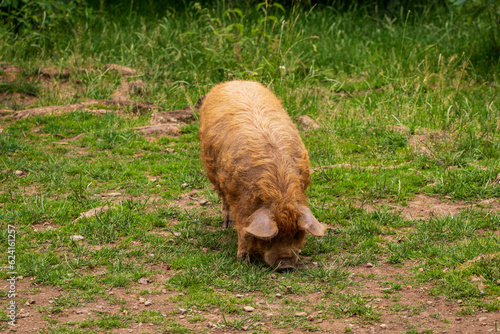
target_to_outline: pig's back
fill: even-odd
[[[232,81],[215,86],[207,95],[200,110],[201,121],[199,134],[202,147],[202,156],[209,178],[219,191],[238,193],[244,190],[253,192],[254,196],[262,197],[261,192],[272,193],[274,197],[277,191],[283,195],[293,188],[300,188],[303,192],[309,183],[309,163],[308,156],[297,129],[277,98],[269,90],[259,83],[246,81]]]

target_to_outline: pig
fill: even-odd
[[[305,243],[306,233],[319,237],[324,235],[326,227],[315,218],[307,205],[305,192],[310,182],[310,166],[308,154],[296,126],[283,108],[279,99],[268,89],[259,83],[251,81],[231,81],[214,86],[206,96],[200,108],[200,120],[199,137],[202,151],[201,156],[208,178],[215,188],[222,201],[222,227],[227,228],[234,226],[237,232],[238,242],[237,259],[246,259],[253,257],[261,258],[271,267],[279,270],[296,268],[300,251]]]

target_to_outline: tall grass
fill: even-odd
[[[52,27],[41,32],[36,30],[15,35],[5,25],[0,31],[2,51],[0,57],[5,61],[33,62],[33,55],[62,64],[68,63],[78,66],[90,62],[120,62],[161,74],[168,79],[192,82],[197,80],[210,81],[256,77],[267,82],[272,81],[323,80],[334,80],[341,73],[354,73],[367,72],[372,81],[395,79],[402,73],[418,75],[422,60],[429,71],[438,72],[443,63],[459,69],[464,61],[485,79],[492,79],[498,67],[498,61],[486,63],[481,61],[482,55],[489,50],[478,39],[476,28],[467,25],[454,8],[445,5],[427,6],[414,11],[401,10],[391,16],[381,15],[366,8],[356,8],[338,13],[333,7],[323,6],[312,8],[284,7],[278,3],[266,4],[239,3],[240,7],[217,1],[216,6],[191,3],[182,9],[173,7],[154,17],[146,17],[114,7],[109,13],[88,9],[73,18],[74,25],[69,29],[65,26],[63,30]]]

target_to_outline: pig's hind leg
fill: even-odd
[[[226,229],[231,227],[234,226],[234,222],[229,206],[224,198],[222,200],[223,211],[222,226],[222,227]]]

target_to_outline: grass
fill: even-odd
[[[133,13],[125,18],[91,10],[86,17],[76,17],[73,32],[59,30],[17,38],[4,25],[0,29],[0,61],[14,64],[24,69],[13,79],[0,71],[0,110],[74,103],[91,99],[109,99],[121,83],[122,75],[101,65],[115,63],[137,68],[138,74],[126,80],[143,80],[145,88],[129,96],[132,101],[149,101],[170,111],[192,105],[217,82],[234,79],[257,80],[271,87],[295,122],[304,114],[317,120],[321,128],[312,130],[299,125],[314,171],[308,194],[310,207],[316,217],[330,227],[323,238],[309,238],[302,252],[303,269],[297,271],[276,273],[259,261],[247,263],[236,261],[236,232],[220,229],[220,202],[204,174],[199,155],[198,120],[184,126],[177,137],[146,138],[131,128],[149,124],[151,112],[96,104],[94,109],[106,109],[110,112],[98,115],[84,110],[15,120],[7,113],[0,121],[0,222],[17,226],[16,263],[18,273],[35,286],[28,286],[33,297],[48,287],[61,289],[61,296],[38,309],[45,333],[91,333],[152,323],[155,330],[172,333],[203,332],[211,328],[242,330],[263,333],[294,327],[302,331],[324,331],[339,319],[361,326],[386,321],[387,310],[376,307],[382,298],[389,311],[411,319],[396,323],[406,333],[426,333],[435,330],[413,319],[427,307],[419,301],[405,301],[406,285],[425,288],[426,299],[438,296],[457,303],[457,316],[475,316],[484,310],[499,313],[500,217],[480,201],[493,200],[498,207],[500,166],[498,62],[484,63],[481,56],[489,51],[474,29],[460,20],[454,8],[435,6],[383,16],[363,8],[336,11],[324,6],[311,9],[236,3],[233,10],[223,1],[213,8],[197,4],[176,12],[173,8],[154,18]],[[443,202],[468,206],[458,214],[406,220],[398,213],[421,194],[438,198]],[[81,320],[68,322],[62,314],[100,302],[107,308]],[[70,68],[70,78],[38,78],[41,67]],[[388,269],[387,275],[358,273],[367,263]],[[36,97],[31,105],[11,104],[12,93]],[[107,204],[113,208],[88,218],[79,218],[81,213]],[[152,309],[133,309],[139,298],[153,301]],[[443,325],[452,320],[443,312],[428,312]],[[7,228],[1,229],[0,249],[7,250]],[[295,313],[304,312],[324,321],[305,321]],[[151,285],[137,284],[142,277],[152,278]],[[374,284],[369,294],[362,291],[363,284]],[[244,313],[243,306],[256,307],[254,313]],[[178,206],[187,193],[190,205]],[[71,241],[73,235],[82,235],[85,241]],[[357,332],[345,324],[337,330]],[[186,309],[185,318],[179,318],[178,308]],[[204,198],[209,205],[196,205]]]

